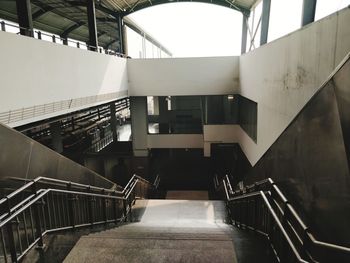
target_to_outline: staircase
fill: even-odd
[[[224,201],[154,200],[138,200],[133,208],[132,223],[126,224],[116,228],[82,237],[67,257],[64,262],[68,263],[85,262],[193,262],[238,262],[235,240],[236,234],[234,229],[226,223],[226,209]],[[238,246],[245,242],[251,245],[237,253],[245,253],[247,261],[241,260],[239,262],[254,262],[253,258],[248,259],[249,251],[254,251],[254,257],[258,254],[261,262],[274,262],[272,258],[266,249],[266,241],[260,240],[258,246],[260,250],[256,250],[257,244],[251,244],[257,238],[246,233],[246,238],[240,238]]]

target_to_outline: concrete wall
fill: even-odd
[[[204,148],[204,156],[209,157],[211,156],[211,144],[214,143],[238,143],[240,138],[244,132],[240,126],[241,125],[205,125],[203,126]]]
[[[49,177],[62,180],[71,181],[84,184],[98,186],[106,188],[113,188],[115,184],[94,172],[55,152],[47,147],[4,125],[0,124],[0,143],[1,147],[0,158],[0,180],[4,180],[11,177],[30,179],[34,179],[38,177]]]
[[[127,96],[128,86],[126,68],[126,59],[106,55],[25,37],[10,33],[0,32],[0,58],[1,86],[0,121],[11,126],[19,125],[86,107],[113,100],[119,97]],[[20,116],[9,121],[5,116],[9,111]],[[24,121],[21,120],[22,113],[17,112],[24,108],[28,108],[24,115]]]
[[[203,135],[201,134],[160,134],[158,135],[148,135],[148,148],[183,148],[181,149],[190,148],[203,148]]]
[[[326,80],[333,70],[350,51],[350,8],[343,10],[268,44],[240,57],[240,94],[258,103],[258,124],[257,145],[244,133],[240,139],[240,145],[253,166],[285,129],[302,108]]]
[[[209,57],[205,58],[185,58],[153,59],[134,59],[128,61],[129,91],[130,96],[170,96],[193,95],[214,95],[231,94],[238,90],[239,86],[239,57]]]

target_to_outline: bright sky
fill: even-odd
[[[242,15],[238,12],[228,8],[210,4],[177,2],[179,3],[163,4],[141,10],[130,15],[130,17],[163,44],[172,52],[174,57],[205,56],[214,56],[239,55],[241,48],[241,37]],[[299,28],[301,20],[302,0],[271,0],[271,13],[270,18],[269,41],[273,40],[282,36]],[[350,0],[318,0],[316,15],[316,19],[319,19],[345,7],[350,5]],[[141,41],[137,36],[128,33],[129,50],[133,58],[138,57],[142,46]],[[256,21],[259,19],[261,6],[257,8],[257,16]],[[147,50],[147,57],[150,57],[150,47]],[[259,34],[257,34],[257,41],[259,38]]]

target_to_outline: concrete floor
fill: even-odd
[[[161,200],[138,200],[135,205],[132,217],[134,222],[113,229],[85,236],[80,239],[65,260],[66,263],[85,262],[98,263],[111,262],[189,262],[193,263],[200,262],[255,262],[258,257],[260,262],[272,262],[263,260],[266,256],[264,251],[254,251],[260,253],[253,256],[250,261],[238,260],[238,258],[243,258],[241,251],[237,254],[235,242],[235,232],[230,225],[225,223],[226,212],[224,202],[220,201]],[[247,250],[247,254],[252,254],[252,248],[245,243],[241,248]]]

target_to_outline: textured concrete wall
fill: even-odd
[[[245,133],[240,140],[240,145],[253,166],[268,149],[303,107],[315,93],[350,50],[350,7],[340,11],[288,35],[261,47],[240,57],[240,94],[258,103],[258,126],[257,143],[254,143]]]
[[[350,218],[350,178],[345,141],[349,139],[350,135],[342,131],[349,126],[348,117],[338,106],[340,96],[343,100],[349,97],[350,89],[350,59],[347,64],[312,98],[281,135],[257,163],[254,167],[248,165],[244,169],[244,179],[247,184],[270,177],[276,181],[292,204],[297,207],[297,211],[301,213],[313,232],[320,238],[324,240],[350,246],[350,229],[348,225]],[[341,95],[340,90],[347,91]]]

